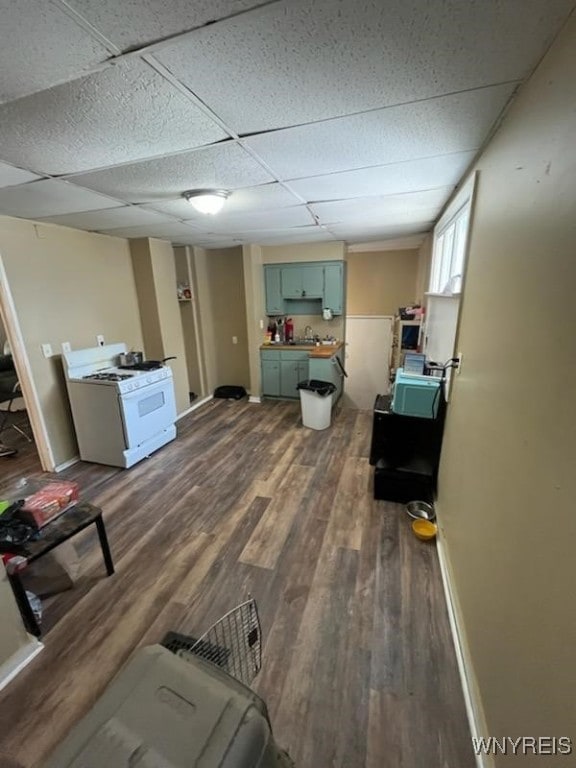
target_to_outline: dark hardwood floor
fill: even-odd
[[[299,768],[472,768],[475,764],[450,632],[435,545],[415,540],[401,505],[373,500],[368,455],[372,414],[338,409],[329,431],[315,432],[301,427],[298,404],[278,402],[261,405],[215,400],[179,422],[179,439],[128,471],[80,463],[58,476],[80,480],[85,498],[102,507],[118,573],[107,579],[93,534],[84,534],[79,546],[83,569],[75,588],[47,601],[43,652],[0,694],[0,751],[19,759],[26,768],[38,767],[75,721],[83,715],[136,647],[160,641],[169,629],[196,635],[251,593],[259,604],[264,636],[263,668],[253,687],[267,701],[277,742],[289,751]],[[6,459],[0,469],[16,474],[18,461],[29,476],[39,471],[24,455],[10,464]]]

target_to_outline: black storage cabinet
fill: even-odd
[[[370,455],[370,463],[375,466],[374,479],[374,498],[404,503],[414,500],[434,501],[442,441],[446,406],[443,390],[441,390],[438,414],[435,420],[401,415],[391,412],[391,396],[377,395],[374,408],[372,437]]]

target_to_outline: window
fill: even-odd
[[[434,229],[434,237],[430,283],[423,334],[424,338],[424,351],[428,359],[443,364],[456,354],[456,343],[462,281],[465,264],[473,197],[477,175],[476,171],[468,178],[449,205]],[[448,396],[450,388],[449,383],[445,390]],[[446,375],[450,382],[450,370]]]
[[[456,205],[452,205],[438,223],[434,231],[434,238],[431,275],[429,290],[431,293],[450,294],[457,294],[461,292],[465,258],[468,236],[473,184],[470,189],[465,190],[463,196],[459,195],[456,201]]]

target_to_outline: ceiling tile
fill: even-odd
[[[284,180],[381,165],[444,154],[474,150],[480,146],[487,133],[513,92],[512,85],[502,85],[475,91],[323,122],[259,135],[243,140]]]
[[[197,240],[200,233],[192,227],[179,222],[172,222],[170,223],[161,223],[130,227],[121,227],[109,229],[102,229],[98,231],[104,234],[129,238],[154,237],[164,239],[170,239],[189,242],[192,242],[195,237]]]
[[[158,223],[172,223],[171,219],[156,212],[133,206],[127,206],[119,208],[55,216],[42,218],[43,221],[60,225],[93,231],[95,230],[112,229],[119,227],[126,227],[141,226]]]
[[[363,198],[357,198],[349,200],[311,204],[310,208],[317,217],[320,224],[327,225],[344,223],[353,225],[362,224],[368,226],[388,226],[422,220],[433,220],[438,216],[454,188],[450,187],[439,190],[401,195]]]
[[[241,213],[229,215],[225,209],[216,216],[210,217],[200,214],[190,219],[188,223],[211,232],[233,234],[253,230],[260,230],[283,229],[293,227],[314,225],[314,218],[305,206],[293,206],[293,207],[253,213]]]
[[[157,57],[213,109],[229,126],[242,134],[300,124],[507,81],[520,80],[533,69],[572,9],[573,0],[487,0],[464,3],[458,0],[293,0],[275,4],[196,31],[188,38],[160,49]]]
[[[131,59],[92,75],[48,90],[0,107],[0,120],[2,125],[3,159],[57,176],[164,154],[216,142],[226,137],[226,133],[145,62]]]
[[[327,228],[334,236],[338,240],[342,240],[348,243],[377,242],[377,241],[400,238],[411,236],[417,233],[427,233],[433,228],[433,221],[428,221],[422,220],[413,222],[412,224],[372,227],[348,225],[332,225]]]
[[[280,183],[271,183],[254,187],[244,188],[235,190],[226,201],[224,212],[230,214],[245,212],[258,212],[297,205],[302,202],[298,197],[287,190]],[[147,207],[184,219],[190,219],[194,214],[194,209],[185,199],[181,199],[158,203],[152,203]]]
[[[21,2],[14,0],[0,0],[0,14],[2,29],[2,44],[0,48],[0,103],[16,99],[81,75],[90,67],[104,61],[109,55],[108,50],[94,39],[53,3],[42,0],[28,0]]]
[[[157,0],[123,0],[120,4],[115,0],[100,0],[96,3],[92,0],[69,0],[69,4],[111,41],[123,50],[141,46],[187,30],[193,29],[262,4],[264,0],[186,0],[171,0],[159,4]]]
[[[0,188],[13,186],[40,179],[42,177],[28,171],[0,162]]]
[[[239,241],[234,239],[216,238],[207,238],[203,235],[201,235],[191,244],[206,249],[218,249],[223,248],[238,247],[243,244]]]
[[[308,226],[304,227],[296,227],[284,230],[280,229],[272,230],[255,230],[242,233],[237,238],[246,244],[253,243],[263,245],[270,245],[281,244],[331,241],[337,239],[328,230],[318,226]]]
[[[0,214],[9,215],[25,218],[37,219],[67,213],[86,211],[101,210],[109,208],[120,207],[122,203],[91,191],[78,188],[64,181],[54,180],[42,180],[20,186],[0,189]]]
[[[231,141],[216,146],[74,177],[71,182],[133,202],[152,202],[173,200],[189,189],[214,188],[234,189],[238,187],[248,187],[273,180],[270,174],[241,147]]]
[[[362,169],[289,181],[288,185],[307,201],[322,201],[378,195],[386,195],[417,191],[457,184],[475,156],[476,151],[451,154]]]

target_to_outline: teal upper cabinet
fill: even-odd
[[[265,266],[264,270],[265,276],[266,315],[282,315],[285,311],[281,288],[281,268],[278,266]]]
[[[324,284],[323,307],[331,309],[334,315],[342,315],[344,308],[344,291],[343,264],[328,264],[324,268]]]
[[[286,299],[310,299],[315,298],[319,299],[323,297],[323,289],[324,285],[323,274],[323,268],[321,264],[296,264],[282,267],[281,274],[281,282],[282,296]]]
[[[344,293],[344,284],[345,266],[343,262],[306,262],[301,263],[270,265],[264,265],[266,301],[266,313],[270,316],[289,314],[294,315],[302,315],[321,314],[323,308],[330,308],[335,316],[344,313],[345,304]]]

